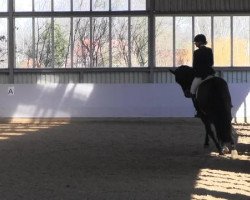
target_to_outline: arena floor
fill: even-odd
[[[219,157],[212,142],[209,149],[203,149],[204,135],[204,129],[199,119],[185,118],[172,118],[170,119],[99,119],[59,120],[37,120],[33,121],[27,120],[1,121],[0,126],[0,200],[141,200],[235,200],[248,200],[250,195],[250,125],[234,125],[239,136],[238,151],[239,155],[237,159],[231,159],[230,154]]]

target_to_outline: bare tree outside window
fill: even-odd
[[[73,5],[73,11],[110,11],[125,11],[129,10],[134,11],[146,10],[146,0],[53,0],[54,7],[52,10],[52,0],[15,0],[15,11],[19,12],[31,12],[34,5],[34,15],[27,17],[27,13],[21,18],[22,13],[17,14],[21,16],[14,16],[15,24],[15,39],[16,67],[31,68],[29,67],[45,68],[49,67],[54,68],[85,67],[148,67],[148,16],[123,15],[100,17],[102,16],[93,15],[86,17],[73,17],[73,25],[71,18],[67,16],[63,11],[70,11]],[[249,66],[250,62],[250,16],[233,16],[233,27],[231,27],[231,16],[215,16],[213,22],[211,16],[194,16],[194,28],[191,16],[155,16],[155,56],[156,66],[162,67],[167,66],[173,66],[174,60],[176,66],[185,64],[192,65],[193,35],[202,33],[207,37],[210,48],[213,42],[215,66],[231,66],[233,57],[233,64],[235,66]],[[0,66],[7,66],[8,51],[7,32],[7,18],[1,17],[1,23],[6,25],[0,31],[0,50],[2,62]],[[0,0],[0,12],[6,12],[8,0]],[[35,12],[51,12],[53,16],[43,17],[42,13],[35,14]],[[52,11],[62,11],[59,16]],[[231,39],[233,39],[233,47],[231,47]],[[213,29],[213,41],[211,39]],[[230,37],[233,30],[233,38]]]
[[[113,18],[112,19],[112,66],[115,67],[128,67],[129,63],[129,59],[128,40],[128,17],[115,17]]]
[[[94,17],[96,18],[92,18],[92,29],[93,37],[91,51],[92,49],[92,66],[95,67],[109,67],[109,18],[105,17]]]
[[[73,3],[73,10],[76,11],[90,11],[90,0],[74,0]]]
[[[131,20],[131,58],[132,66],[135,67],[146,67],[148,64],[148,21],[146,17],[132,17]]]
[[[54,62],[53,61],[53,52],[52,47],[53,49],[52,42],[52,28],[51,19],[49,18],[36,18],[35,21],[35,53],[34,51],[35,56],[34,60],[35,64],[35,67],[40,68],[44,68],[53,67]]]
[[[193,46],[192,40],[193,42],[192,33],[192,18],[190,17],[176,17],[175,24],[176,33],[175,31],[176,36],[175,39],[176,50],[175,54],[176,60],[176,66],[185,65],[192,65],[192,44]]]
[[[8,39],[7,36],[7,19],[5,18],[0,18],[1,29],[0,30],[0,68],[7,68],[8,66],[8,48],[7,43]]]
[[[16,46],[15,50],[16,60],[16,68],[32,68],[34,59],[33,60],[34,53],[33,55],[32,40],[32,18],[16,18],[15,21],[15,33],[16,41],[15,46]]]
[[[111,6],[111,10],[114,11],[127,11],[128,9],[128,0],[112,0]]]
[[[173,65],[173,17],[156,17],[156,21],[155,30],[156,31],[155,35],[156,49],[156,66],[161,67],[172,67]]]
[[[71,43],[70,24],[70,18],[55,18],[54,21],[54,67],[57,68],[67,68],[71,67]]]
[[[109,9],[109,0],[92,0],[92,10],[95,11],[108,11]]]
[[[73,54],[73,66],[76,68],[83,68],[90,67],[90,18],[74,18],[73,38],[74,49]]]
[[[35,10],[36,11],[51,11],[51,0],[34,0]]]

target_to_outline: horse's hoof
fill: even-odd
[[[237,159],[238,155],[238,153],[236,149],[235,149],[231,151],[231,155],[232,159]]]
[[[223,154],[229,153],[229,150],[227,146],[223,146],[222,150]]]

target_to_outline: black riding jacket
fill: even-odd
[[[203,46],[198,49],[194,51],[193,58],[193,68],[195,73],[195,77],[200,77],[203,79],[210,75],[214,75],[215,73],[214,69],[212,67],[214,63],[213,56],[213,54],[212,49],[205,46]]]

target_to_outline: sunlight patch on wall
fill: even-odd
[[[92,92],[94,88],[94,84],[68,84],[66,88],[64,97],[71,98],[75,99],[82,100],[86,101],[88,99]]]
[[[12,116],[12,118],[19,117],[28,117],[26,118],[33,117],[45,117],[43,118],[50,117],[55,117],[56,115],[61,116],[69,117],[67,112],[64,112],[59,109],[52,110],[52,108],[39,106],[40,105],[30,105],[26,104],[28,105],[18,105],[16,109],[15,108],[15,112]],[[55,108],[57,108],[56,106]]]

